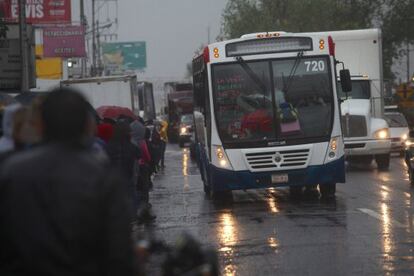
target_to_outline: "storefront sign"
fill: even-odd
[[[34,24],[42,24],[71,23],[71,0],[26,0],[26,13],[27,23]],[[0,0],[0,10],[1,8],[0,14],[3,14],[7,22],[17,22],[19,17],[19,6],[18,4],[19,0]]]
[[[79,26],[69,26],[67,27],[62,27],[44,28],[43,33],[44,57],[59,57],[68,58],[81,57],[85,57],[86,54],[85,49],[85,40],[84,31],[83,27]]]

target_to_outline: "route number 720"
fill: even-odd
[[[306,67],[306,72],[311,72],[309,71],[316,72],[320,72],[325,71],[325,65],[324,61],[320,60],[318,61],[305,61],[304,63]]]

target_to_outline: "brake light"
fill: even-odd
[[[329,51],[329,55],[334,56],[335,56],[335,44],[331,36],[328,36],[328,41]]]
[[[205,47],[203,53],[204,62],[207,63],[211,62],[210,61],[210,57],[209,48],[207,47]]]

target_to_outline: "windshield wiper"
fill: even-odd
[[[258,87],[263,93],[263,95],[265,95],[267,94],[267,90],[265,85],[257,75],[251,68],[244,60],[241,56],[237,56],[236,59],[241,66],[244,70],[255,83]]]
[[[292,82],[294,76],[295,76],[297,69],[304,54],[303,51],[298,53],[296,58],[292,67],[289,75],[286,82],[284,81],[283,80],[284,90],[283,88],[285,95],[287,95]]]

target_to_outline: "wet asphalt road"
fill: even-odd
[[[188,151],[181,149],[176,145],[169,145],[166,154],[166,169],[155,177],[151,200],[154,212],[158,216],[154,227],[156,236],[168,243],[173,243],[181,231],[187,231],[199,239],[203,244],[215,247],[219,253],[222,275],[410,275],[414,275],[414,188],[409,184],[403,160],[397,156],[392,159],[390,170],[385,172],[378,171],[374,163],[370,166],[347,169],[347,184],[338,184],[336,199],[330,202],[321,201],[317,195],[304,196],[299,200],[290,198],[287,188],[240,191],[233,192],[233,198],[224,202],[214,202],[205,197],[199,172],[195,163],[189,157]]]

